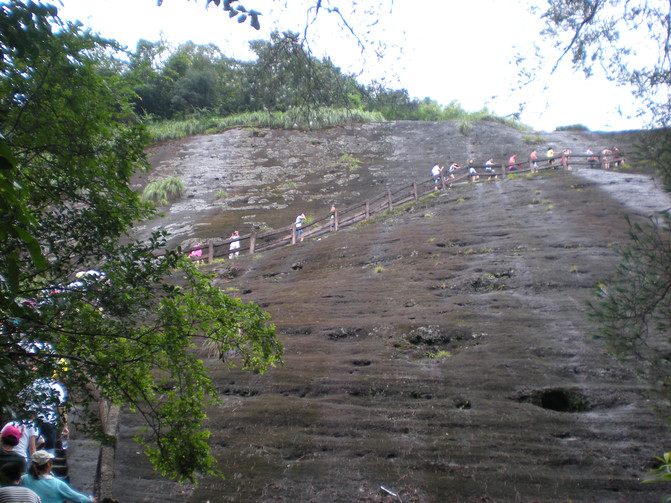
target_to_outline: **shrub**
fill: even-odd
[[[142,199],[146,201],[151,201],[158,206],[166,205],[180,198],[184,195],[186,189],[180,179],[176,177],[171,177],[169,178],[149,183],[144,189],[142,195]]]
[[[340,164],[347,168],[350,171],[354,171],[360,167],[361,161],[356,158],[350,154],[342,154],[339,160]]]
[[[589,131],[589,129],[585,126],[581,124],[572,124],[574,125],[561,126],[556,128],[555,130],[558,131]]]
[[[525,135],[522,139],[523,143],[527,145],[537,145],[546,143],[545,138],[544,136],[538,133],[531,135]]]
[[[468,119],[469,118],[465,118],[463,119],[462,119],[458,127],[458,131],[463,135],[468,137],[471,133],[473,129],[473,127],[471,123]]]

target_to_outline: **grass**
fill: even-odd
[[[589,129],[585,126],[581,124],[575,124],[571,125],[563,126],[556,127],[555,131],[589,131]]]
[[[469,136],[473,130],[473,126],[468,118],[463,118],[460,123],[458,127],[458,131],[463,135],[465,136]]]
[[[315,130],[352,123],[369,122],[385,122],[382,114],[375,112],[367,112],[362,110],[323,108],[317,109],[293,109],[286,112],[251,112],[232,115],[224,117],[208,116],[195,117],[182,120],[176,120],[146,123],[151,141],[156,142],[166,141],[195,135],[220,132],[235,127],[251,127],[252,135],[262,137],[257,128]]]
[[[428,357],[432,359],[444,359],[451,358],[452,354],[448,351],[444,350],[440,350],[435,352],[432,352],[428,353]]]
[[[535,133],[537,134],[523,136],[522,140],[524,144],[529,145],[537,145],[544,144],[546,141],[544,136],[538,133]]]
[[[374,272],[380,274],[378,273],[382,273],[385,270],[383,266],[377,266],[376,268],[375,266]]]
[[[346,153],[347,154],[342,154],[338,162],[351,172],[359,168],[362,162],[350,154]]]
[[[171,177],[169,178],[149,183],[144,189],[142,195],[142,199],[146,201],[151,201],[158,206],[164,206],[180,198],[184,195],[186,189],[180,179],[176,177]]]
[[[225,199],[227,196],[228,198],[228,192],[225,190],[219,190],[215,195],[215,199],[219,200],[221,199]]]

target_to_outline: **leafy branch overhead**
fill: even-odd
[[[258,31],[260,28],[259,17],[261,13],[252,9],[253,10],[248,10],[236,0],[206,0],[206,7],[211,3],[215,4],[217,7],[222,6],[225,11],[229,13],[229,18],[237,17],[238,23],[245,23],[249,18],[250,25]],[[157,5],[161,6],[164,0],[157,0]]]
[[[145,149],[149,138],[145,127],[134,113],[132,100],[137,96],[126,79],[108,69],[112,61],[101,56],[117,49],[116,44],[82,31],[80,26],[62,22],[53,8],[30,2],[11,0],[0,4],[0,103],[4,104],[0,120],[0,411],[4,417],[26,417],[21,393],[37,378],[59,378],[66,382],[71,396],[84,405],[102,399],[139,413],[147,428],[137,439],[156,468],[166,475],[181,480],[194,480],[197,474],[217,473],[215,459],[210,455],[205,424],[205,407],[219,400],[202,359],[210,355],[218,356],[224,364],[262,372],[281,362],[282,348],[267,314],[256,305],[227,297],[178,250],[166,252],[166,233],[157,233],[143,243],[132,239],[133,226],[156,215],[154,204],[143,200],[130,186],[131,176],[148,167]],[[99,417],[80,417],[81,426],[100,433]],[[163,191],[180,191],[179,185],[169,180]]]

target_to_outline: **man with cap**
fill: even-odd
[[[33,491],[21,485],[22,481],[22,474],[19,469],[18,465],[9,464],[3,471],[9,480],[8,484],[0,488],[0,503],[42,503],[41,498]]]
[[[21,474],[26,473],[26,466],[25,459],[19,454],[13,451],[22,435],[20,430],[13,426],[9,426],[2,431],[0,438],[0,485],[8,485],[11,481],[5,469],[11,465],[17,465]]]
[[[22,477],[23,486],[33,490],[41,499],[43,503],[61,503],[65,500],[75,503],[97,503],[97,498],[85,495],[74,490],[63,480],[56,478],[51,472],[53,465],[54,455],[45,450],[38,450],[31,457],[31,463],[27,474]]]

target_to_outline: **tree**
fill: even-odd
[[[671,189],[671,103],[668,98],[671,87],[671,3],[652,0],[619,1],[615,0],[550,0],[548,9],[541,16],[547,23],[543,34],[552,38],[560,52],[559,60],[569,54],[573,65],[589,76],[600,66],[609,78],[632,89],[634,96],[642,102],[641,114],[648,114],[655,129],[641,137],[640,153],[659,169],[667,189]],[[668,211],[643,224],[628,221],[631,244],[620,251],[621,262],[612,277],[602,282],[596,290],[597,301],[592,304],[591,315],[600,322],[600,333],[614,351],[645,372],[657,390],[668,390],[671,383],[671,369],[668,364],[667,347],[671,333],[671,222]]]
[[[245,66],[245,81],[244,88],[253,109],[260,110],[283,111],[293,109],[300,115],[307,117],[311,116],[311,111],[319,107],[347,107],[350,103],[350,93],[359,91],[358,86],[352,77],[345,75],[327,59],[320,61],[313,57],[305,47],[298,34],[273,32],[270,41],[259,40],[251,42],[251,48],[257,56],[257,60]]]
[[[178,251],[165,251],[165,235],[158,233],[145,243],[131,239],[132,225],[155,214],[155,208],[140,201],[139,195],[130,189],[130,176],[147,165],[144,150],[147,132],[135,119],[131,108],[132,93],[119,76],[101,72],[100,55],[115,49],[115,44],[81,32],[80,26],[61,23],[53,6],[13,0],[0,4],[0,110],[0,131],[4,139],[0,144],[0,191],[2,196],[0,234],[0,324],[3,336],[0,357],[0,405],[4,415],[25,413],[17,396],[37,378],[58,375],[83,407],[101,398],[131,408],[143,416],[148,426],[139,441],[158,470],[178,479],[193,479],[196,473],[211,473],[217,471],[206,442],[205,406],[219,400],[200,358],[206,353],[217,355],[228,365],[238,365],[261,372],[281,361],[282,348],[260,307],[226,297]],[[75,272],[93,268],[106,274],[75,279]],[[97,426],[95,415],[87,417],[89,427]],[[46,407],[48,397],[39,397]]]
[[[668,127],[671,116],[667,94],[671,79],[671,66],[669,38],[671,8],[668,2],[649,0],[622,1],[618,0],[550,0],[548,9],[541,16],[546,22],[542,35],[551,37],[560,53],[559,59],[571,54],[571,63],[589,76],[594,75],[595,68],[601,68],[609,79],[630,87],[635,96],[642,101],[641,113],[649,114],[655,125]]]
[[[596,292],[597,303],[591,303],[591,316],[600,322],[600,334],[615,353],[627,359],[636,367],[645,372],[652,381],[661,385],[656,388],[663,390],[671,386],[671,371],[667,348],[671,326],[671,215],[667,212],[653,218],[646,226],[628,220],[631,244],[620,251],[621,261],[612,277],[598,285]]]

